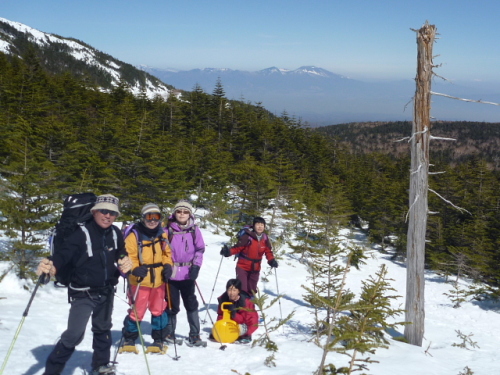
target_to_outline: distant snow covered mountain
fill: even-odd
[[[0,17],[0,52],[21,57],[25,54],[29,47],[33,47],[44,68],[54,73],[69,71],[75,75],[83,75],[94,78],[96,85],[106,90],[118,86],[121,82],[125,82],[133,93],[137,95],[144,91],[150,99],[156,95],[167,98],[173,88],[151,75],[111,56],[99,51],[83,42],[72,38],[66,38],[53,34],[45,33],[18,22],[11,21]]]
[[[239,70],[210,68],[187,70],[161,69],[141,65],[139,68],[182,90],[190,90],[199,85],[206,93],[212,93],[219,79],[229,99],[248,101],[252,103],[260,103],[267,109],[278,115],[284,113],[299,118],[313,126],[327,125],[351,122],[380,121],[407,121],[412,119],[412,100],[415,90],[415,82],[413,77],[406,80],[377,82],[365,82],[336,74],[316,66],[303,66],[293,70],[273,66],[262,70],[252,72]],[[432,115],[439,120],[500,122],[500,113],[496,107],[481,105],[472,105],[436,96],[433,100]],[[433,83],[433,91],[440,92],[464,98],[481,99],[496,102],[500,101],[500,91],[493,86],[479,85],[475,83],[454,83],[439,81]]]
[[[144,92],[149,98],[159,95],[165,98],[182,90],[190,91],[198,85],[207,93],[212,93],[219,79],[228,99],[260,104],[277,115],[287,114],[315,126],[354,122],[381,121],[400,121],[412,119],[412,100],[415,90],[414,76],[401,81],[365,82],[336,74],[316,66],[304,66],[294,69],[271,67],[253,72],[240,70],[212,68],[187,70],[161,69],[145,66],[134,67],[94,48],[79,40],[46,33],[19,23],[0,18],[0,52],[21,57],[32,47],[44,68],[53,73],[69,72],[76,76],[91,77],[93,83],[107,92],[124,81],[135,95]],[[432,115],[436,120],[500,122],[500,112],[498,107],[475,103],[467,103],[433,95]],[[453,82],[438,80],[432,86],[433,91],[464,98],[500,103],[500,90],[495,83],[489,84],[474,82]]]

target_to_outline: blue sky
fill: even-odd
[[[406,79],[415,77],[416,65],[416,34],[411,29],[419,29],[427,20],[438,28],[439,38],[434,46],[435,64],[443,64],[435,73],[452,80],[500,81],[500,0],[422,0],[416,1],[394,0],[303,0],[249,0],[175,0],[0,0],[0,17],[19,22],[43,31],[78,39],[123,61],[136,65],[142,64],[160,68],[190,69],[212,67],[255,71],[273,66],[292,70],[304,65],[314,65],[355,79]]]

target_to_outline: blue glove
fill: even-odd
[[[274,259],[272,259],[268,261],[268,265],[273,268],[278,268],[278,262]]]

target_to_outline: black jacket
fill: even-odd
[[[85,224],[90,236],[92,252],[92,257],[88,256],[87,251],[86,236],[83,230],[78,228],[67,238],[62,249],[54,255],[53,261],[57,271],[65,267],[72,267],[71,286],[78,288],[88,287],[93,288],[99,288],[111,285],[116,285],[120,275],[118,270],[115,265],[118,259],[126,255],[123,236],[120,230],[113,225],[107,229],[101,228],[93,219]],[[116,232],[117,246],[115,246],[113,231]]]

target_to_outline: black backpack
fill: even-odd
[[[93,193],[82,193],[67,196],[64,202],[62,214],[51,235],[49,241],[51,251],[51,255],[53,255],[62,249],[68,236],[72,234],[77,228],[82,228],[87,238],[87,246],[90,247],[82,256],[78,262],[77,266],[85,261],[90,250],[91,255],[91,245],[88,232],[84,225],[88,221],[92,218],[91,208],[95,205],[97,196]],[[58,286],[68,286],[71,280],[73,268],[68,266],[57,270],[55,284]]]

